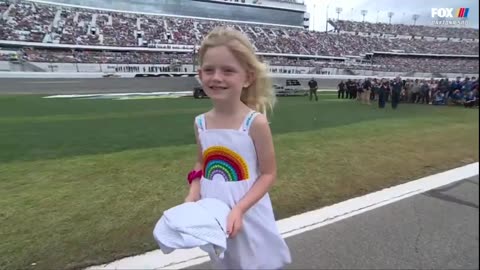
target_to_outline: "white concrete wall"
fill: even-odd
[[[115,67],[138,67],[139,69],[138,73],[148,73],[148,68],[153,66],[161,68],[162,67],[168,67],[168,64],[104,64],[82,63],[59,63],[37,62],[29,62],[49,72],[115,72]],[[182,72],[185,72],[185,67],[187,72],[193,72],[193,65],[182,65]],[[144,66],[146,71],[143,71]]]
[[[0,71],[10,71],[11,69],[10,70],[10,65],[8,61],[0,61]]]
[[[147,65],[109,64],[102,64],[50,63],[30,62],[33,64],[47,71],[48,72],[22,72],[18,69],[21,65],[14,65],[7,61],[0,61],[0,78],[78,78],[99,78],[108,73],[115,73],[115,75],[122,77],[133,77],[136,73],[151,74],[156,74],[160,72],[148,72],[148,67],[154,66],[157,67],[166,67],[170,65]],[[308,67],[269,66],[276,69],[280,72],[275,73],[271,72],[272,76],[289,76],[289,78],[300,78],[303,76],[310,78],[323,78],[320,76],[331,76],[341,78],[353,77],[350,75],[343,75],[343,69],[327,68],[321,70],[329,69],[330,75],[308,74],[314,68]],[[353,70],[359,77],[390,77],[401,76],[407,72],[388,72],[365,70]],[[140,67],[139,72],[115,72],[115,68],[121,66]],[[450,78],[456,78],[457,76],[466,77],[478,77],[478,74],[462,74],[449,73],[441,75]],[[411,78],[431,78],[433,74],[427,73],[415,73]],[[186,70],[187,74],[193,72],[193,65],[182,65],[182,72]],[[284,73],[279,71],[283,69],[300,72],[298,73]],[[142,71],[144,66],[147,72]]]
[[[48,79],[52,79],[57,78],[55,79],[66,78],[102,78],[105,73],[78,73],[76,72],[72,73],[50,72],[0,72],[0,78],[27,78]],[[121,77],[133,77],[135,74],[122,74]]]
[[[0,78],[35,78],[39,79],[80,78],[101,78],[106,74],[99,72],[76,72],[72,73],[52,72],[0,72]],[[307,74],[291,74],[275,73],[271,73],[270,76],[275,79],[289,79],[308,80],[312,78],[319,79],[343,79],[341,80],[350,79],[377,78],[395,78],[396,74],[389,74],[384,73],[380,75],[367,76],[363,75],[329,75]],[[115,73],[115,75],[120,77],[127,78],[133,78],[136,73]],[[425,79],[425,77],[403,77],[402,75],[402,79]],[[439,77],[434,79],[440,79]],[[454,77],[450,77],[453,79]]]

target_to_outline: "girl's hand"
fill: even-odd
[[[231,239],[232,238],[233,238],[239,233],[243,226],[243,216],[244,214],[239,207],[234,207],[230,212],[228,216],[227,223],[227,233]]]
[[[200,183],[197,179],[190,184],[188,195],[185,199],[185,202],[195,202],[201,199],[200,184]]]

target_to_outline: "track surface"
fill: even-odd
[[[146,92],[165,92],[188,91],[193,90],[195,87],[200,86],[196,78],[192,77],[176,77],[172,78],[158,77],[153,78],[109,78],[87,79],[77,79],[73,78],[69,79],[14,79],[0,78],[0,94],[83,94],[106,93]],[[336,85],[339,83],[339,79],[317,79],[319,89],[336,89]],[[301,79],[302,88],[308,88],[308,79]],[[280,79],[274,78],[274,83],[285,85],[285,79]]]

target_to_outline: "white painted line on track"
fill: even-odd
[[[369,211],[424,192],[459,181],[479,174],[479,163],[477,162],[471,164],[429,176],[368,194],[316,210],[297,215],[282,220],[276,221],[282,236],[285,238],[293,236]],[[163,254],[160,250],[155,250],[141,255],[125,258],[106,264],[87,268],[87,270],[106,269],[180,269],[192,266],[206,262],[210,260],[207,254],[198,248],[186,250],[177,250],[167,255]]]

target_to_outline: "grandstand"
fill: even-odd
[[[435,77],[478,76],[479,29],[390,24],[331,20],[327,21],[335,30],[328,32],[315,32],[307,30],[309,23],[309,16],[302,1],[296,0],[222,0],[178,0],[175,5],[167,1],[144,1],[142,5],[131,5],[128,0],[104,1],[78,0],[58,0],[54,2],[17,0],[0,0],[0,48],[10,53],[0,53],[0,71],[99,72],[134,72],[138,73],[165,72],[195,72],[195,50],[205,35],[216,26],[229,26],[244,32],[253,42],[260,57],[270,65],[271,73],[385,76],[406,76]]]

